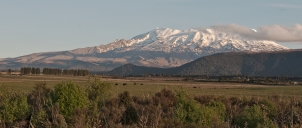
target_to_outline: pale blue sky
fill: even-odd
[[[54,51],[69,50],[77,48],[95,46],[109,43],[117,39],[129,39],[139,34],[144,33],[158,27],[167,27],[177,29],[185,29],[201,27],[208,27],[212,25],[231,24],[236,24],[245,26],[251,28],[256,28],[261,26],[278,24],[276,25],[290,26],[297,24],[302,24],[302,1],[298,0],[253,0],[249,1],[237,0],[92,0],[88,1],[78,0],[4,0],[0,0],[0,58],[9,57],[15,57],[32,53]],[[302,43],[283,43],[281,44],[291,48],[302,48]]]

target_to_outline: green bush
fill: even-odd
[[[274,128],[278,126],[271,120],[267,117],[267,113],[264,111],[260,109],[262,108],[258,105],[255,105],[246,107],[241,115],[237,116],[236,120],[236,124],[240,127],[250,127],[254,128],[259,127],[265,127]]]
[[[266,99],[261,100],[259,103],[262,107],[262,110],[266,112],[267,113],[267,117],[271,119],[274,119],[276,116],[278,112],[277,111],[276,105],[270,100]]]
[[[202,106],[201,111],[201,121],[204,126],[211,126],[215,124],[216,125],[222,125],[225,119],[226,110],[225,106],[222,102],[218,101],[214,101],[212,99],[208,105],[206,105]]]
[[[185,91],[181,90],[180,89],[177,93],[177,100],[178,98],[176,105],[175,111],[175,115],[176,119],[183,123],[193,123],[197,124],[199,123],[202,116],[202,112],[200,104],[196,101],[191,98],[189,98]]]
[[[48,116],[45,110],[41,109],[32,114],[31,121],[30,123],[32,123],[30,124],[36,127],[46,127],[47,125]]]
[[[26,95],[22,94],[11,94],[5,93],[0,96],[0,120],[7,124],[14,123],[12,122],[24,120],[29,118],[29,113],[30,113],[29,109],[30,107],[27,102],[27,99]]]
[[[59,84],[58,84],[54,87],[54,91],[52,93],[52,99],[53,103],[58,104],[59,106],[60,111],[65,117],[69,117],[73,115],[76,108],[81,108],[85,107],[88,102],[87,101],[87,94],[78,86],[74,85],[74,83],[70,81],[66,81],[68,82],[63,82]]]
[[[225,106],[222,102],[218,101],[214,101],[212,100],[207,104],[202,105],[198,102],[191,98],[186,94],[186,92],[181,90],[177,92],[178,101],[176,105],[175,114],[176,118],[181,122],[186,124],[190,124],[193,123],[198,126],[209,127],[215,126],[219,125],[219,126],[223,125],[225,117],[226,110]]]

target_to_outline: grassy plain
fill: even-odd
[[[153,95],[158,92],[164,88],[172,90],[177,90],[182,88],[192,95],[204,95],[227,96],[259,96],[259,97],[271,95],[277,95],[283,97],[291,97],[302,98],[302,86],[278,86],[241,83],[217,82],[203,82],[185,81],[181,81],[181,78],[134,78],[120,79],[104,78],[100,78],[102,82],[107,82],[112,83],[113,87],[114,94],[116,95],[124,91],[129,91],[131,95],[142,96],[148,96]],[[61,82],[70,80],[81,87],[85,88],[89,84],[88,77],[59,76],[46,76],[42,75],[24,76],[16,76],[0,75],[0,87],[13,91],[18,91],[26,93],[30,92],[32,90],[36,83],[46,82],[49,87],[52,87],[57,84]],[[126,87],[122,85],[126,83]]]

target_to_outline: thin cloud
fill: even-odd
[[[266,26],[262,26],[256,29],[258,31],[256,32],[251,29],[244,26],[233,24],[229,24],[227,25],[219,25],[211,26],[211,28],[217,31],[221,31],[231,33],[238,34],[244,37],[252,39],[261,40],[269,40],[279,42],[301,42],[302,44],[302,25],[298,24],[296,24],[293,26],[286,26],[276,25]]]
[[[272,4],[272,6],[277,7],[279,7],[285,9],[302,9],[302,5],[298,5],[288,4]]]

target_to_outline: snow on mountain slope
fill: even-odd
[[[116,40],[113,42],[106,45],[102,45],[94,47],[78,49],[70,51],[77,54],[83,54],[100,53],[110,51],[122,52],[134,50],[137,51],[152,51],[175,52],[194,52],[201,55],[201,56],[206,53],[215,53],[235,51],[255,51],[253,52],[268,51],[285,50],[289,48],[280,45],[272,41],[246,39],[237,35],[223,32],[216,31],[209,29],[203,30],[191,29],[183,30],[179,30],[167,28],[157,28],[149,32],[136,36],[129,40],[121,39],[123,40]],[[252,29],[250,30],[256,32],[256,30]]]

